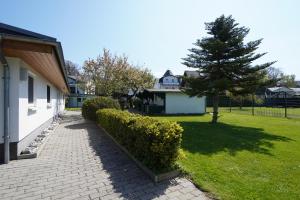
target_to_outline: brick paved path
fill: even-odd
[[[82,120],[79,112],[68,112],[55,132],[48,139],[38,158],[34,159],[12,161],[7,165],[0,165],[0,199],[28,199],[32,200],[37,199],[202,199],[207,199],[202,192],[195,188],[194,185],[184,178],[177,178],[173,180],[155,184],[122,152],[99,130],[95,124]]]

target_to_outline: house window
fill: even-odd
[[[83,100],[81,98],[77,98],[77,102],[79,103]]]
[[[51,99],[50,95],[51,97],[50,93],[51,95],[50,91],[50,87],[51,86],[47,85],[47,103],[50,103]]]
[[[34,103],[34,81],[33,77],[29,76],[28,77],[28,103]]]
[[[70,93],[73,94],[75,93],[75,87],[71,86],[73,87],[70,87]]]

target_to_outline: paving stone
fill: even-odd
[[[209,199],[188,180],[184,178],[178,178],[160,183],[155,184],[121,151],[114,144],[94,123],[83,120],[79,112],[67,112],[60,124],[54,132],[50,134],[38,158],[33,159],[12,161],[7,165],[0,165],[0,199],[63,199],[152,199],[199,199],[203,200]]]

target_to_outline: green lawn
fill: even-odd
[[[254,110],[254,115],[266,116],[279,117],[285,117],[285,108],[273,107],[255,107]],[[237,107],[232,107],[231,110],[232,113],[253,115],[252,114],[252,107],[241,107],[243,108]],[[300,118],[300,108],[287,107],[287,117],[290,118]],[[230,108],[228,107],[220,107],[219,110],[220,113],[226,113],[230,112]],[[213,111],[212,107],[207,107],[207,112],[211,112]]]
[[[204,190],[208,191],[216,197],[222,199],[300,199],[300,120],[255,116],[243,115],[227,113],[222,113],[219,124],[215,125],[210,124],[211,115],[197,116],[180,116],[158,117],[156,118],[172,120],[179,122],[184,129],[182,147],[186,155],[185,158],[181,158],[179,163],[191,176],[195,184]]]

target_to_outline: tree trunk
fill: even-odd
[[[212,121],[210,121],[214,124],[217,123],[218,117],[219,100],[219,94],[215,94],[213,97],[213,114]]]

